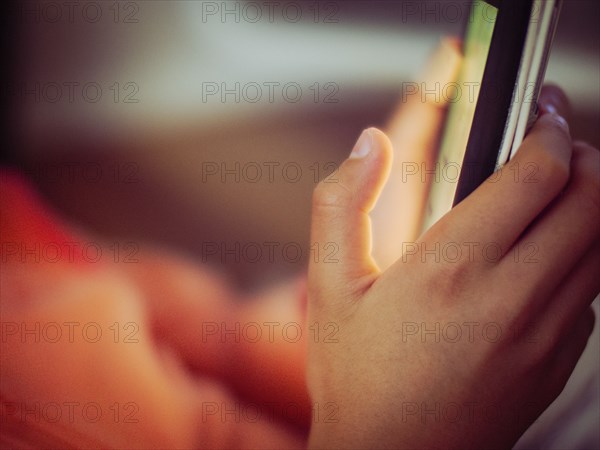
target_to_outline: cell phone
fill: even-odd
[[[479,0],[472,3],[463,40],[463,62],[454,88],[454,93],[448,96],[450,104],[442,136],[433,180],[424,213],[422,231],[426,230],[500,168],[516,153],[529,127],[537,117],[537,104],[561,7],[563,0]]]

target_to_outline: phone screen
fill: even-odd
[[[427,229],[451,209],[456,191],[464,157],[475,112],[498,12],[498,8],[484,1],[475,1],[472,6],[464,42],[464,59],[458,76],[458,80],[447,88],[454,88],[454,92],[446,96],[451,100],[444,132],[442,136],[438,158],[435,168],[435,176],[432,180],[428,203],[425,213],[423,230]]]

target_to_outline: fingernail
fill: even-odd
[[[363,158],[369,154],[372,148],[373,141],[372,136],[370,129],[365,129],[361,134],[350,155],[349,159],[358,159]]]
[[[546,112],[550,114],[554,114],[557,115],[558,113],[557,108],[552,104],[547,104],[545,108]]]
[[[546,102],[547,103],[543,103],[539,104],[540,111],[542,115],[545,114],[553,114],[557,115],[558,113],[556,106],[552,103]]]
[[[569,126],[565,118],[556,112],[556,110],[554,107],[554,111],[549,111],[549,115],[553,116],[554,120],[559,123],[568,131],[569,131]]]

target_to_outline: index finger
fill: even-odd
[[[533,221],[564,188],[569,178],[569,168],[572,151],[571,140],[567,123],[559,114],[544,114],[536,123],[524,141],[517,155],[499,172],[494,174],[429,230],[424,236],[425,241],[431,236],[441,236],[444,241],[450,240],[460,242],[472,241],[475,237],[479,242],[497,244],[506,251]]]

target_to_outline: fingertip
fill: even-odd
[[[454,36],[444,36],[440,41],[440,45],[447,46],[448,46],[450,51],[454,52],[460,56],[462,53],[462,39],[458,37]]]
[[[566,136],[570,140],[570,128],[568,123],[564,116],[557,112],[548,112],[540,117],[536,122],[533,128],[538,130],[542,129],[548,131],[557,132]]]
[[[368,129],[371,136],[373,148],[373,156],[372,165],[369,169],[372,187],[371,188],[374,196],[369,208],[373,207],[383,188],[389,177],[393,160],[393,145],[387,134],[377,128],[372,127]]]
[[[384,142],[388,142],[389,144],[389,139],[386,133],[379,129],[375,127],[368,127],[366,131],[376,138],[383,141]]]
[[[566,94],[560,87],[554,84],[547,84],[542,88],[538,102],[542,115],[549,114],[557,114],[563,117],[567,120],[571,117],[571,108],[570,103]]]
[[[370,133],[372,139],[373,147],[377,149],[380,157],[390,161],[393,157],[393,147],[392,143],[390,139],[385,132],[375,127],[371,127],[366,130]]]
[[[374,127],[370,127],[363,131],[349,156],[348,161],[357,162],[364,160],[370,165],[375,164],[380,166],[380,170],[386,171],[392,160],[393,154],[392,143],[386,134],[380,130]]]
[[[447,84],[456,80],[462,57],[461,46],[460,41],[454,38],[444,37],[440,41],[437,47],[429,59],[420,78],[421,82],[421,89],[430,90],[435,88],[438,84],[445,87]],[[433,101],[440,106],[445,106],[447,102],[445,96],[440,96],[439,101]],[[422,93],[419,97],[423,97]]]
[[[372,142],[372,136],[369,130],[363,130],[360,135],[349,156],[348,159],[361,159],[367,157],[370,153],[373,147]]]

